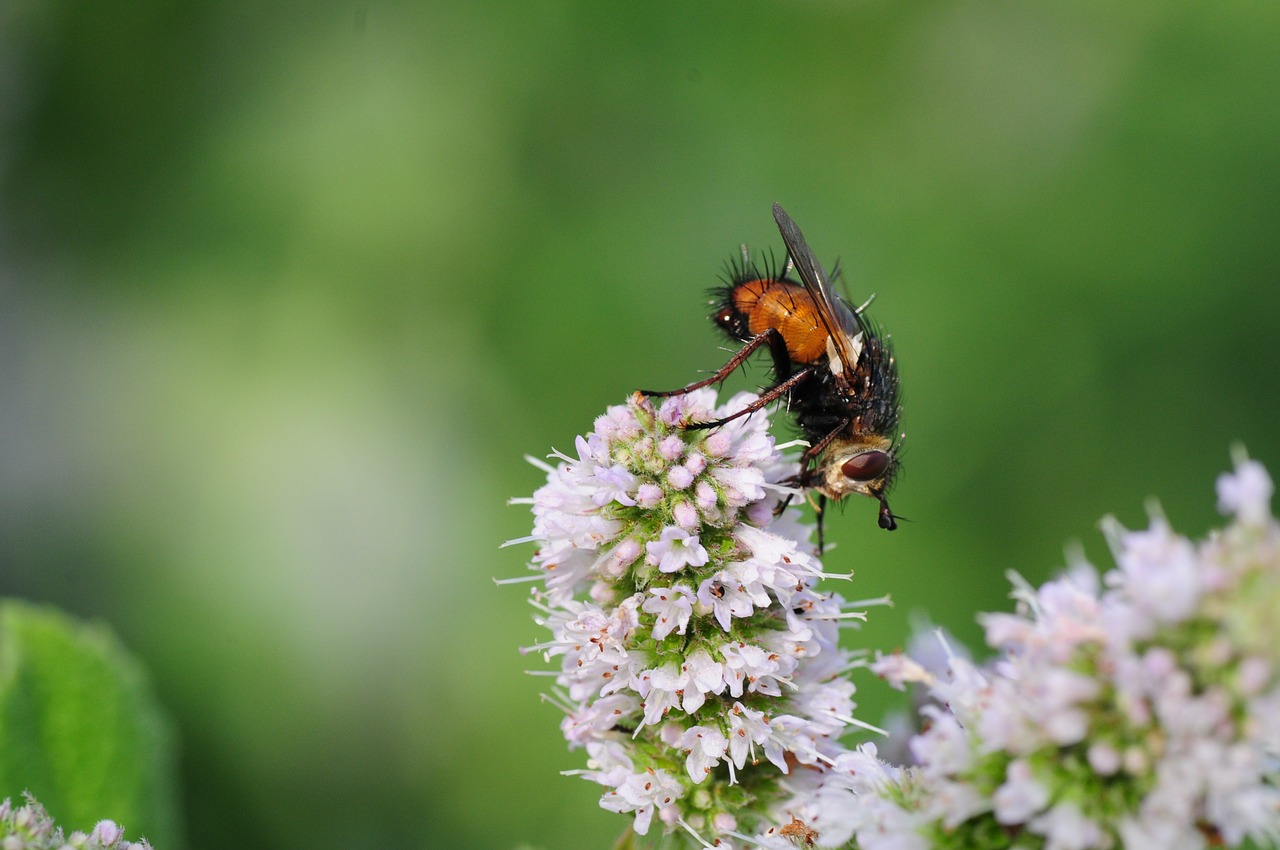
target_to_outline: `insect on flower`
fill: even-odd
[[[790,484],[818,491],[818,539],[822,550],[822,515],[827,499],[838,501],[854,492],[879,500],[878,524],[882,529],[896,530],[898,518],[888,506],[887,494],[900,467],[896,431],[900,414],[898,369],[888,341],[864,314],[869,301],[855,310],[839,296],[793,220],[776,202],[772,210],[788,253],[781,272],[767,269],[764,274],[751,262],[744,246],[742,263],[732,263],[729,283],[714,290],[717,308],[711,318],[731,339],[744,345],[712,376],[674,391],[642,391],[651,396],[676,396],[723,381],[758,349],[767,346],[773,360],[774,382],[752,403],[720,420],[688,423],[687,428],[711,429],[784,398],[810,446],[802,455],[802,471]],[[788,276],[794,269],[798,282]]]

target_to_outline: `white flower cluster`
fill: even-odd
[[[111,820],[100,820],[89,833],[74,831],[67,837],[36,799],[27,794],[25,804],[15,808],[7,797],[0,804],[0,847],[4,850],[151,850],[151,845],[144,840],[133,842],[125,840],[123,828]]]
[[[1176,850],[1280,842],[1280,529],[1270,512],[1271,481],[1261,466],[1240,456],[1234,472],[1218,481],[1219,507],[1234,518],[1227,528],[1198,544],[1176,534],[1156,511],[1147,530],[1125,531],[1113,519],[1104,523],[1118,565],[1099,581],[1093,568],[1083,563],[1036,590],[1018,581],[1019,613],[984,616],[987,643],[1001,652],[995,661],[980,668],[953,654],[942,676],[902,655],[881,658],[873,667],[893,683],[925,682],[938,704],[926,710],[927,730],[910,741],[916,766],[896,769],[878,760],[873,746],[864,745],[829,772],[817,796],[850,812],[860,850],[923,850],[927,848],[1019,848],[1057,850],[1116,848]]]
[[[856,661],[836,645],[840,623],[861,618],[836,595],[819,592],[815,585],[823,573],[794,510],[775,517],[775,509],[788,490],[777,483],[798,472],[796,463],[782,459],[763,411],[709,430],[683,428],[689,422],[712,421],[739,410],[755,397],[742,393],[717,409],[713,390],[665,399],[658,408],[638,394],[597,419],[592,434],[576,440],[577,457],[563,456],[530,501],[536,521],[530,541],[538,546],[531,565],[544,581],[532,598],[552,638],[532,648],[559,662],[555,700],[566,714],[561,727],[571,746],[587,749],[588,769],[575,772],[606,787],[601,807],[634,815],[634,832],[647,834],[655,815],[666,828],[687,830],[687,839],[718,846],[791,846],[787,836],[808,840],[823,823],[795,820],[798,788],[816,786],[817,778],[847,752],[836,740],[854,720],[853,685],[842,676]]]

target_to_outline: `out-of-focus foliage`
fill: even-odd
[[[0,798],[14,798],[21,807],[19,792],[31,792],[59,816],[68,834],[76,828],[88,834],[101,819],[126,824],[132,837],[146,836],[156,847],[176,846],[180,841],[172,731],[157,705],[147,678],[107,629],[78,624],[57,612],[12,600],[0,602]]]
[[[521,574],[527,551],[495,547],[528,531],[529,514],[504,499],[532,491],[540,475],[519,457],[562,447],[634,387],[674,387],[723,362],[703,295],[741,243],[780,250],[768,206],[780,200],[827,264],[840,255],[853,299],[878,291],[873,313],[893,335],[902,367],[908,452],[893,508],[913,520],[891,535],[875,529],[874,504],[849,502],[828,524],[830,570],[857,570],[855,595],[895,595],[855,640],[889,648],[904,642],[911,608],[976,642],[972,611],[1002,608],[1007,567],[1043,579],[1071,537],[1100,552],[1094,522],[1109,510],[1136,526],[1152,492],[1178,526],[1194,532],[1213,521],[1201,495],[1238,439],[1273,469],[1280,465],[1276,329],[1280,324],[1280,50],[1280,6],[1263,3],[773,2],[613,5],[595,3],[12,2],[0,10],[0,590],[107,620],[142,657],[181,730],[187,845],[196,848],[607,846],[625,823],[597,809],[589,785],[555,774],[583,761],[562,749],[557,717],[514,648],[538,639],[520,588],[494,588],[491,578]],[[883,685],[860,681],[864,718],[888,704]],[[730,388],[765,380],[759,367]]]

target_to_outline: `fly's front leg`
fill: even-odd
[[[817,504],[814,506],[817,526],[817,536],[818,556],[822,555],[825,547],[824,538],[824,517],[827,500],[826,495],[819,493]]]
[[[736,412],[719,420],[704,422],[687,423],[684,427],[688,429],[709,429],[718,427],[746,415],[756,412],[784,395],[814,372],[814,366],[805,366],[785,380],[766,391],[753,402]]]
[[[811,471],[808,469],[809,463],[815,463],[817,459],[821,454],[836,438],[846,428],[848,423],[846,422],[835,428],[806,450],[801,457],[801,463],[806,467],[806,475]]]

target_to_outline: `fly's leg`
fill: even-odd
[[[844,431],[848,424],[848,421],[842,423],[823,437],[816,443],[811,446],[805,451],[801,457],[801,463],[807,468],[809,464],[815,460],[836,438],[840,433]]]
[[[805,366],[786,379],[766,391],[754,401],[735,413],[721,419],[707,422],[698,422],[688,423],[683,426],[689,430],[699,429],[709,429],[719,427],[731,421],[758,411],[787,393],[794,387],[812,374],[816,368],[812,366]]]
[[[817,547],[818,555],[821,556],[824,550],[824,518],[827,501],[826,495],[820,493],[815,508],[815,512],[817,528]]]
[[[650,397],[668,397],[682,395],[724,381],[758,349],[765,344],[769,345],[775,362],[775,368],[782,366],[780,376],[784,378],[789,374],[790,361],[786,351],[785,341],[776,329],[771,328],[749,340],[727,363],[709,377],[679,389],[670,391],[639,390],[644,395]]]

